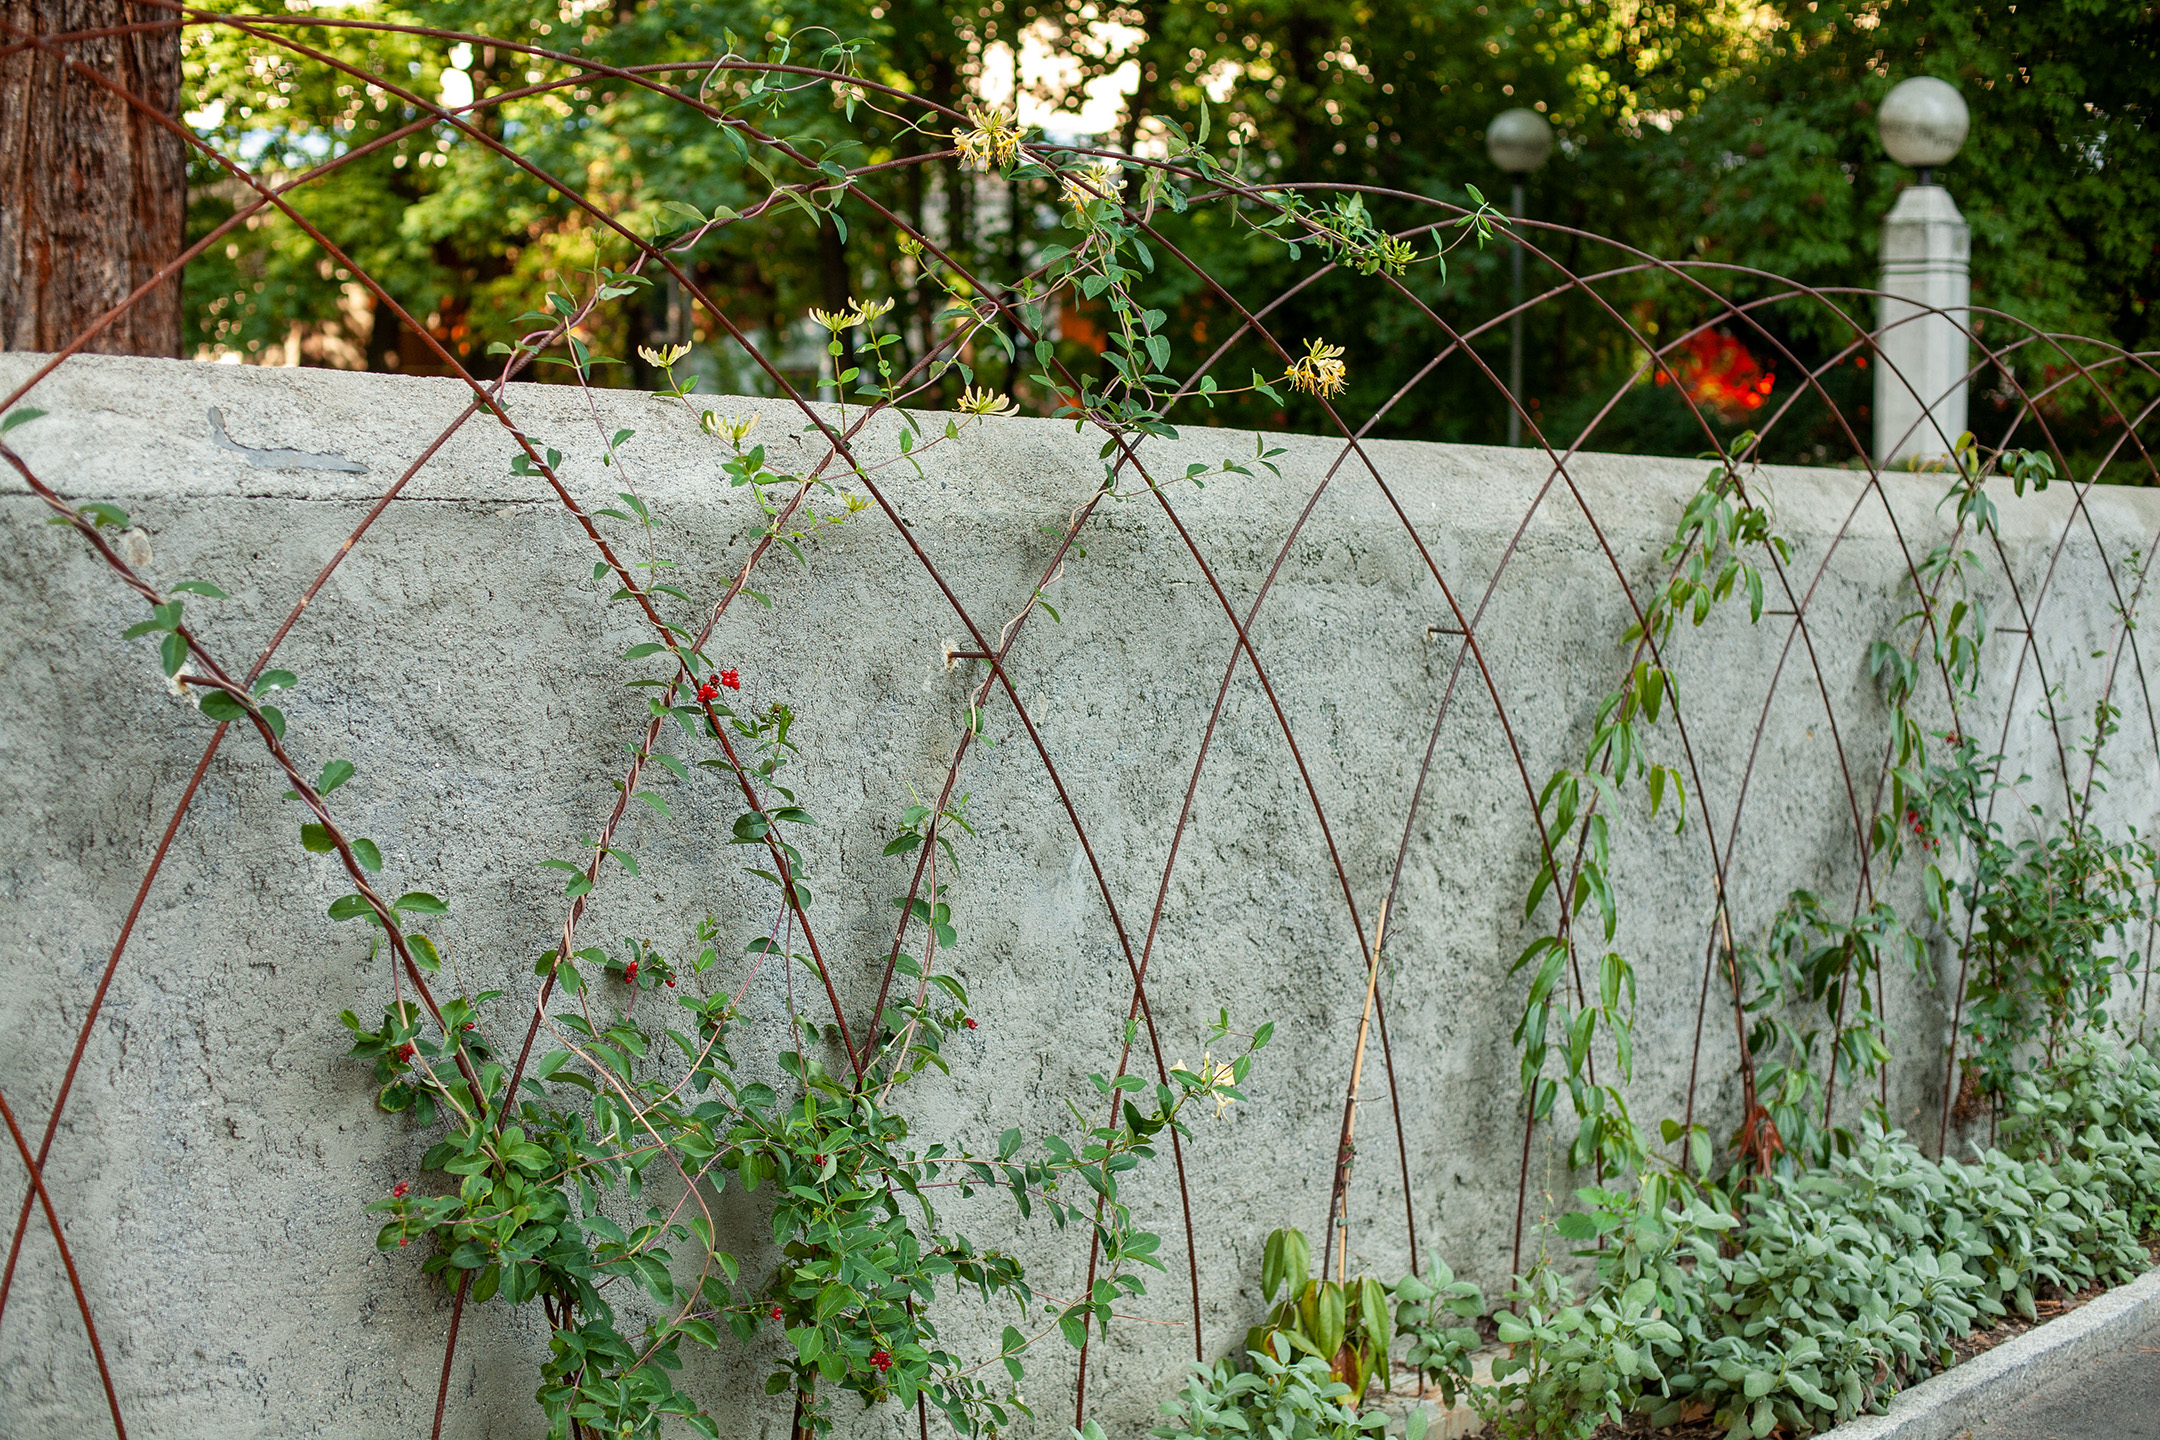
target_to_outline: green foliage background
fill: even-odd
[[[1468,205],[1471,186],[1505,203],[1506,180],[1483,154],[1483,125],[1504,107],[1542,105],[1561,143],[1527,187],[1527,214],[1616,241],[1554,235],[1550,253],[1578,274],[1631,264],[1627,249],[1724,266],[1688,283],[1626,274],[1600,285],[1602,302],[1666,338],[1714,313],[1715,297],[1768,294],[1758,269],[1833,291],[1823,302],[1780,301],[1732,332],[1774,379],[1775,402],[1854,337],[1836,289],[1873,284],[1878,221],[1909,176],[1881,153],[1873,109],[1897,79],[1933,73],[1957,84],[1973,110],[1972,139],[1942,177],[1974,226],[1973,301],[2039,327],[2135,349],[2150,345],[2160,234],[2160,148],[2153,136],[2160,26],[2132,0],[1839,0],[1479,3],[1469,0],[937,3],[921,0],[424,1],[352,9],[353,17],[499,35],[614,65],[694,63],[783,42],[809,64],[838,37],[854,40],[863,75],[962,110],[1018,33],[1033,31],[1074,66],[1043,98],[1070,112],[1087,83],[1135,67],[1116,131],[1083,143],[1142,151],[1165,124],[1194,129],[1209,85],[1214,135],[1240,141],[1254,178],[1357,184]],[[630,252],[510,163],[436,124],[307,187],[300,205],[466,363],[488,374],[487,344],[581,266],[626,263]],[[695,111],[626,85],[597,82],[480,111],[486,131],[616,214],[650,221],[663,200],[746,209],[771,188]],[[285,220],[268,220],[211,250],[186,273],[191,348],[425,374],[445,367]],[[845,236],[789,207],[701,243],[690,269],[732,318],[806,382],[819,358],[795,336],[805,310],[860,296],[895,296],[914,344],[940,305],[868,204],[848,199]],[[242,31],[200,28],[188,38],[189,102],[201,133],[264,175],[294,171],[420,118],[408,103]],[[864,193],[949,239],[960,261],[1003,280],[1060,237],[1057,202],[1035,182],[951,185],[951,166],[912,166],[865,180]],[[1383,405],[1444,343],[1431,324],[1383,290],[1341,275],[1311,286],[1283,311],[1279,333],[1348,347],[1351,417]],[[1576,293],[1539,307],[1529,320],[1527,386],[1543,429],[1569,440],[1644,361],[1599,301]],[[684,338],[713,386],[771,390],[713,323],[663,286],[592,338],[617,383],[652,384],[635,347]],[[1456,354],[1396,405],[1374,433],[1460,441],[1498,440],[1505,412],[1475,359]],[[1312,269],[1201,207],[1160,219],[1167,235],[1238,297],[1258,304]],[[789,131],[815,156],[851,166],[944,148],[946,138],[816,94],[791,101]],[[335,7],[313,6],[284,35],[434,99],[454,58],[442,39],[334,29]],[[1412,270],[1409,284],[1452,327],[1487,322],[1507,300],[1506,251],[1493,245]],[[1670,387],[1630,388],[1591,441],[1596,448],[1695,453],[1708,442]],[[1221,300],[1165,265],[1147,295],[1203,352],[1233,328]],[[1854,448],[1819,401],[1806,398],[1773,437],[1771,458],[1846,460]],[[2112,422],[2089,388],[2069,387],[2045,411],[2066,448],[2090,454],[2110,443]],[[1244,398],[1181,421],[1323,428],[1317,404]],[[494,95],[560,72],[487,46],[469,58],[476,93]],[[189,216],[195,236],[231,214],[238,183],[198,160]],[[2014,357],[2018,382],[2041,386],[2098,349],[2038,343]],[[2015,408],[1999,375],[1976,385],[1973,424],[1992,442]],[[1858,429],[1868,377],[1846,362],[1824,382]],[[1038,411],[1051,403],[988,354],[977,368]],[[1432,219],[1409,202],[1373,195],[1370,208],[1390,228]],[[1250,342],[1221,368],[1230,383],[1274,363]],[[1504,374],[1506,333],[1494,328],[1473,349]],[[1991,344],[2019,331],[1992,318],[1979,327]],[[1532,261],[1533,294],[1554,276]],[[2126,377],[2131,404],[2152,387]]]

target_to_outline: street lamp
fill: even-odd
[[[1495,164],[1512,177],[1512,216],[1519,221],[1524,217],[1524,175],[1541,167],[1549,157],[1553,145],[1552,129],[1543,116],[1528,108],[1512,108],[1495,117],[1488,127],[1486,138],[1488,154]],[[1520,309],[1523,300],[1524,261],[1521,241],[1511,235],[1511,340],[1509,377],[1508,446],[1519,445],[1521,424],[1523,319]]]
[[[1879,135],[1890,158],[1917,171],[1917,183],[1904,189],[1883,222],[1874,406],[1875,455],[1879,465],[1945,456],[1968,425],[1968,333],[1970,229],[1946,190],[1934,182],[1934,169],[1955,157],[1969,131],[1969,108],[1955,87],[1936,77],[1914,77],[1895,85],[1878,110]]]
[[[1967,104],[1954,86],[1936,77],[1913,77],[1898,84],[1886,97],[1878,113],[1878,129],[1884,148],[1895,162],[1918,169],[1917,184],[1925,186],[1933,185],[1933,167],[1948,163],[1960,149],[1969,131],[1970,119]]]

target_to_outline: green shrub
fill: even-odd
[[[2139,1237],[2160,1224],[2160,1065],[2141,1045],[2119,1052],[2080,1040],[2047,1071],[2018,1076],[2002,1145],[1967,1161],[1932,1161],[1902,1134],[1869,1125],[1849,1150],[1799,1174],[1770,1176],[1737,1199],[1683,1180],[1652,1176],[1634,1191],[1589,1187],[1575,1192],[1584,1209],[1558,1217],[1554,1228],[1595,1271],[1587,1296],[1549,1262],[1520,1278],[1493,1320],[1509,1352],[1494,1363],[1491,1384],[1473,1384],[1469,1370],[1481,1300],[1442,1266],[1392,1287],[1394,1339],[1450,1404],[1464,1391],[1507,1440],[1580,1440],[1634,1410],[1665,1426],[1699,1402],[1738,1440],[1814,1433],[1883,1406],[1891,1395],[1953,1361],[1952,1340],[2013,1314],[2036,1319],[2036,1289],[2048,1283],[2068,1292],[2131,1279],[2152,1263]],[[1244,1366],[1199,1367],[1154,1434],[1160,1440],[1203,1440],[1231,1434],[1285,1440],[1350,1440],[1380,1426],[1317,1346],[1298,1337],[1294,1303],[1254,1332],[1274,1353],[1251,1347]],[[1303,1281],[1279,1233],[1271,1239],[1271,1279]],[[1357,1377],[1384,1371],[1368,1356]]]

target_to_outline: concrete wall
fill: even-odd
[[[237,733],[215,759],[148,901],[92,1039],[48,1169],[136,1436],[382,1436],[426,1433],[449,1309],[410,1253],[379,1256],[363,1206],[415,1172],[429,1136],[376,1109],[337,1012],[380,1013],[390,979],[359,931],[322,916],[344,879],[296,844],[280,778]],[[619,655],[645,636],[591,575],[592,547],[486,419],[457,432],[375,524],[284,644],[292,743],[303,762],[358,761],[339,808],[382,844],[389,879],[451,900],[441,936],[465,986],[508,989],[494,1025],[510,1034],[561,919],[560,880],[535,865],[597,824],[644,703]],[[1167,1055],[1193,1064],[1216,1009],[1279,1027],[1240,1105],[1188,1147],[1208,1353],[1222,1353],[1256,1316],[1259,1246],[1275,1225],[1321,1226],[1362,991],[1361,961],[1338,886],[1274,715],[1245,666],[1234,680],[1164,902],[1149,991]],[[162,682],[151,641],[118,639],[144,610],[8,473],[0,483],[0,915],[0,1092],[35,1137],[128,903],[211,728]],[[34,471],[76,500],[116,500],[135,516],[126,546],[155,584],[213,578],[232,599],[188,604],[229,661],[245,665],[365,511],[466,403],[449,381],[77,358],[28,397],[51,414],[8,436]],[[1412,835],[1383,978],[1421,1246],[1496,1292],[1507,1268],[1521,1136],[1512,1030],[1522,987],[1508,978],[1535,852],[1523,782],[1475,671],[1459,683]],[[712,646],[753,700],[794,706],[823,941],[856,1022],[866,1012],[905,868],[879,854],[900,808],[940,785],[975,669],[944,662],[966,631],[889,522],[873,509],[758,573],[774,605],[737,604]],[[1703,816],[1725,831],[1775,676],[1731,868],[1743,929],[1757,929],[1796,884],[1845,903],[1857,878],[1848,796],[1805,648],[1782,651],[1791,620],[1726,609],[1673,647],[1703,788],[1679,837],[1630,798],[1615,826],[1623,943],[1643,975],[1634,1114],[1651,1124],[1683,1103],[1712,897]],[[1143,934],[1232,633],[1204,576],[1152,499],[1108,503],[1013,655],[1012,671],[1083,819],[1128,932]],[[907,1100],[921,1137],[980,1145],[1008,1125],[1048,1130],[1115,1054],[1131,984],[1102,900],[1013,709],[998,699],[961,778],[977,828],[952,892],[981,1027]],[[1353,462],[1321,495],[1251,633],[1302,749],[1368,927],[1384,888],[1433,716],[1460,644],[1434,583],[1370,475]],[[1046,420],[997,419],[878,478],[962,603],[992,633],[1025,601],[1064,518],[1098,486],[1097,440]],[[1577,503],[1559,486],[1531,518],[1480,627],[1487,661],[1533,778],[1576,753],[1622,662],[1623,597]],[[2054,565],[2036,629],[2073,734],[2092,703],[2116,619],[2095,532],[2113,559],[2152,547],[2160,501],[2142,490],[2095,493],[2089,530],[2062,489],[2001,504],[2010,566],[2029,603]],[[679,942],[709,912],[738,946],[771,922],[765,894],[719,837],[735,811],[704,772],[690,785],[659,779],[678,817],[629,822],[644,879],[604,885],[581,934]],[[707,606],[744,555],[757,515],[692,417],[642,396],[604,395],[596,424],[637,430],[624,453],[684,589]],[[1474,605],[1550,467],[1540,454],[1388,442],[1366,446],[1457,596]],[[1863,806],[1880,764],[1884,722],[1864,655],[1901,613],[1902,552],[1879,502],[1867,502],[1814,589],[1809,629]],[[0,1336],[0,1433],[97,1434],[104,1406],[52,1242],[34,1225]],[[1341,448],[1320,437],[1279,437],[1282,472],[1176,489],[1177,512],[1241,613]],[[1166,1162],[1133,1186],[1172,1266],[1126,1324],[1097,1353],[1090,1408],[1115,1431],[1141,1428],[1192,1348],[1175,1183]],[[538,1319],[493,1303],[466,1316],[446,1434],[531,1436]],[[1587,455],[1570,472],[1639,593],[1703,463]],[[1398,1156],[1378,1064],[1368,1070],[1350,1238],[1358,1265],[1392,1277],[1407,1260]],[[1947,1004],[1941,976],[1892,976],[1893,1111],[1934,1129]],[[592,507],[622,488],[574,391],[518,385],[507,403]],[[1998,641],[1978,710],[2051,806],[2061,789],[2030,663],[2013,698],[2017,636]],[[1813,577],[1865,478],[1845,471],[1764,473],[1803,580]],[[784,1434],[786,1408],[759,1393],[767,1357],[730,1349],[682,1377],[742,1436]],[[2151,717],[2127,668],[2108,805],[2148,826],[2155,797]],[[988,1202],[975,1223],[1025,1257],[1046,1295],[1078,1292],[1086,1246]],[[1713,1004],[1702,1047],[1700,1113],[1725,1135],[1737,1121],[1733,1031]],[[1904,545],[1921,552],[1944,533],[1938,477],[1888,480]],[[1253,450],[1245,433],[1196,430],[1150,449],[1161,475]],[[769,401],[728,401],[724,413],[758,410],[777,466],[815,463],[800,417]],[[1050,1435],[1070,1413],[1070,1356],[1046,1350],[1028,1385]],[[779,1038],[783,977],[768,972],[750,994],[747,1057]],[[1541,1142],[1531,1156],[1532,1217],[1579,1182]],[[966,1350],[1010,1319],[952,1303],[947,1334]],[[347,457],[357,473],[228,447]],[[758,1206],[731,1192],[719,1203],[749,1237]],[[2021,626],[1990,556],[1997,622]],[[880,423],[864,451],[890,459],[895,427]],[[0,384],[17,384],[30,357],[4,356]]]

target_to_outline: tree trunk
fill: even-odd
[[[72,71],[58,55],[26,47],[0,57],[0,350],[52,351],[62,348],[178,255],[183,245],[186,193],[186,149],[181,140],[113,92]],[[65,42],[56,48],[166,115],[177,116],[181,89],[181,32],[175,27]],[[21,41],[25,32],[48,35],[171,19],[171,12],[128,0],[0,0],[0,49]],[[102,353],[178,356],[181,345],[181,287],[177,272],[147,293],[86,346]]]

